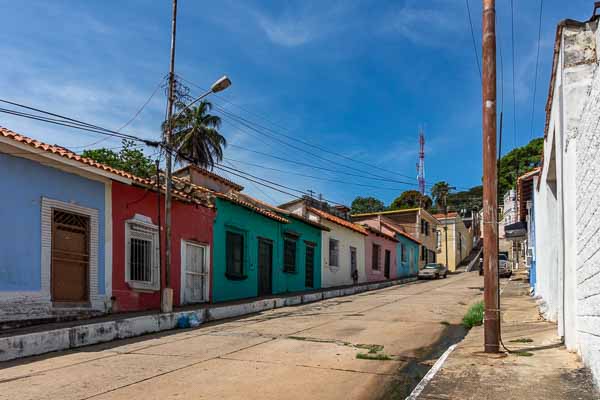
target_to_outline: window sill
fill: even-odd
[[[298,271],[296,270],[288,270],[284,269],[283,272],[287,274],[298,275]]]
[[[127,281],[128,286],[132,289],[137,291],[144,292],[153,292],[158,291],[161,289],[159,287],[152,284],[149,284],[145,282],[131,281]]]
[[[249,277],[246,275],[236,275],[225,273],[225,277],[229,280],[240,281],[245,280]]]

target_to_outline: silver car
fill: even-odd
[[[512,274],[512,270],[507,256],[506,255],[501,253],[498,257],[498,273],[499,277],[503,277],[510,278]]]
[[[423,269],[418,272],[418,279],[438,279],[442,277],[445,278],[447,277],[448,271],[446,267],[442,264],[436,263],[430,263],[425,265]]]

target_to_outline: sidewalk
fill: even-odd
[[[557,336],[556,324],[545,321],[540,317],[535,301],[528,295],[528,286],[525,275],[518,275],[505,286],[501,299],[503,312],[502,338],[506,347],[517,352],[492,355],[483,353],[483,327],[475,327],[449,356],[442,367],[417,398],[422,400],[457,399],[542,399],[546,400],[561,399],[600,399],[600,393],[594,390],[590,373],[584,368],[577,355],[567,351]]]

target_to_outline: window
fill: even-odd
[[[425,246],[421,246],[421,260],[426,261],[426,256],[427,248],[426,250]]]
[[[425,221],[423,220],[421,220],[420,229],[421,234],[425,234]]]
[[[414,267],[414,248],[412,247],[410,247],[409,264],[410,270],[413,271]]]
[[[339,241],[331,238],[329,240],[329,265],[332,266],[339,266]]]
[[[406,248],[405,244],[401,244],[401,249],[400,247],[401,253],[401,262],[403,262],[404,263],[408,261],[407,259],[407,255]]]
[[[372,269],[375,270],[379,270],[380,268],[380,256],[381,246],[376,244],[373,244],[372,249]]]
[[[428,236],[429,236],[430,232],[429,222],[427,221],[425,221],[425,235]]]
[[[159,290],[159,262],[158,231],[157,227],[145,221],[137,220],[131,220],[126,222],[126,281],[132,288],[151,290]]]
[[[441,238],[442,239],[441,235],[441,231],[437,230],[439,231],[436,231],[436,246],[438,249],[441,248],[442,244]]]
[[[297,237],[292,235],[286,234],[284,238],[284,272],[296,272],[296,251]]]
[[[314,288],[314,264],[315,246],[314,244],[305,242],[306,243],[305,252],[305,286],[310,288]]]
[[[231,279],[241,279],[245,278],[244,273],[244,235],[240,233],[229,231],[227,231],[226,236],[226,276]]]

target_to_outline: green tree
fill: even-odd
[[[92,159],[100,163],[125,171],[142,178],[148,178],[156,173],[155,163],[143,153],[142,148],[136,145],[132,140],[122,140],[122,149],[118,152],[105,148],[87,150],[83,151],[81,156]]]
[[[213,104],[207,101],[202,101],[195,107],[183,108],[181,102],[176,108],[183,109],[173,120],[172,144],[176,152],[176,162],[187,161],[204,168],[212,168],[216,163],[221,161],[223,157],[223,149],[227,143],[225,138],[219,131],[221,124],[221,119],[217,116],[209,114]],[[166,121],[163,125],[163,130],[166,130]]]
[[[431,198],[426,195],[421,195],[420,191],[414,190],[409,190],[404,192],[398,197],[390,204],[390,210],[403,209],[415,208],[422,207],[426,209],[431,208],[432,202]]]
[[[384,211],[385,207],[384,203],[380,200],[373,197],[363,197],[357,196],[354,200],[351,205],[351,213],[354,214],[367,213]]]
[[[498,167],[498,195],[501,199],[506,192],[515,186],[517,177],[531,170],[540,163],[543,151],[543,138],[537,138],[530,141],[527,145],[513,149],[500,159]]]
[[[456,192],[448,194],[448,199],[447,201],[449,210],[453,210],[458,211],[463,210],[481,210],[482,204],[483,187],[480,185],[471,188],[465,191]]]

